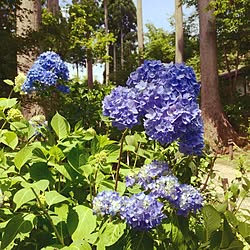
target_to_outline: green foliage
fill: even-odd
[[[99,249],[118,250],[157,249],[188,249],[192,250],[203,249],[242,249],[249,246],[250,232],[249,215],[241,213],[240,204],[248,195],[250,187],[250,181],[244,176],[232,183],[225,193],[225,201],[215,203],[208,194],[209,184],[204,183],[207,174],[212,179],[212,170],[215,159],[208,151],[202,157],[186,156],[179,154],[177,144],[172,144],[165,147],[148,140],[144,132],[134,131],[127,131],[123,133],[123,141],[112,140],[108,130],[103,133],[97,132],[87,125],[95,119],[83,117],[86,128],[79,123],[72,125],[61,113],[56,113],[52,118],[42,139],[31,129],[29,124],[17,111],[18,104],[16,99],[10,97],[1,99],[1,120],[2,124],[1,133],[5,134],[1,140],[3,146],[0,152],[0,198],[1,202],[0,213],[1,217],[0,230],[1,249]],[[203,190],[207,201],[201,213],[184,217],[177,215],[175,210],[171,206],[167,206],[168,217],[164,219],[162,224],[156,228],[146,232],[132,230],[124,221],[118,219],[100,218],[92,213],[92,200],[97,193],[106,190],[113,190],[117,184],[117,189],[120,194],[131,194],[140,192],[139,188],[126,188],[124,179],[128,174],[138,172],[142,165],[154,159],[168,161],[170,167],[182,183],[191,183]],[[96,100],[96,105],[87,99],[88,104],[92,103],[96,110],[101,110],[101,99],[107,89],[85,92],[87,97]],[[15,83],[6,79],[5,83],[15,87]],[[119,179],[114,178],[118,174],[117,167],[120,163]],[[81,92],[76,95],[81,98]]]

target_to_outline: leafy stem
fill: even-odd
[[[114,190],[117,191],[119,177],[119,173],[121,164],[122,153],[123,151],[123,145],[127,131],[129,130],[127,129],[125,129],[122,134],[122,136],[120,142],[120,146],[119,157],[116,170],[115,182],[115,186]]]
[[[46,218],[47,218],[53,229],[57,238],[62,245],[63,246],[65,246],[63,238],[59,233],[55,225],[54,224],[52,219],[48,212],[44,207],[39,197],[35,191],[34,188],[31,187],[31,189],[35,196]]]

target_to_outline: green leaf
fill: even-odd
[[[32,152],[34,148],[31,146],[27,146],[23,148],[16,154],[16,155],[14,159],[14,163],[18,170],[20,170],[22,166],[32,158]]]
[[[92,209],[88,207],[81,205],[79,205],[75,207],[70,212],[67,221],[68,230],[72,237],[72,240],[75,241],[86,239],[90,236],[91,233],[95,230],[96,224],[96,217],[93,213]]]
[[[75,241],[69,246],[67,246],[60,249],[62,250],[92,250],[92,249],[88,242],[87,242],[83,240],[79,241]]]
[[[207,205],[203,207],[202,212],[204,219],[205,224],[208,238],[211,236],[212,232],[216,231],[220,226],[221,224],[221,217],[220,215],[213,206],[209,205]]]
[[[249,224],[245,222],[239,222],[238,228],[241,235],[245,238],[246,238],[250,236],[250,224]]]
[[[33,221],[35,217],[33,214],[28,214],[26,215],[20,214],[17,215],[12,217],[10,221],[7,224],[4,230],[1,243],[1,249],[6,249],[13,241],[16,237],[19,232],[23,233],[30,232],[33,228],[34,226]]]
[[[0,109],[5,109],[10,108],[17,104],[17,98],[10,98],[12,99],[4,98],[0,98]]]
[[[118,221],[114,221],[107,223],[105,228],[103,232],[99,235],[99,240],[97,244],[97,248],[99,245],[99,249],[102,246],[110,246],[116,243],[121,237],[124,233],[125,227],[126,229],[126,223],[124,222]],[[140,249],[142,248],[137,248]]]
[[[66,197],[58,193],[57,191],[53,190],[54,191],[45,192],[45,197],[46,201],[49,206],[60,203],[61,202],[66,201],[67,199]]]
[[[50,156],[50,160],[57,162],[59,162],[65,158],[63,151],[57,146],[55,145],[51,147],[49,151]]]
[[[154,249],[153,246],[153,241],[147,234],[147,232],[142,232],[131,230],[130,234],[128,236],[130,242],[128,244],[128,249],[135,250],[150,250]]]
[[[3,81],[3,82],[11,86],[14,85],[14,82],[8,79],[4,80]]]
[[[70,126],[67,120],[62,116],[58,113],[56,113],[53,117],[51,121],[51,125],[53,129],[57,135],[60,140],[67,137],[69,135],[70,131]]]
[[[18,143],[18,137],[15,132],[10,131],[6,130],[3,130],[1,134],[0,142],[1,142],[6,145],[10,147],[10,148],[14,150],[16,147]]]
[[[239,222],[236,217],[231,211],[227,210],[224,214],[227,220],[233,227],[237,227],[239,223]]]
[[[34,193],[33,192],[30,187],[26,187],[21,189],[16,192],[13,198],[14,203],[16,204],[15,211],[19,208],[24,204],[25,204],[30,201],[36,198]]]

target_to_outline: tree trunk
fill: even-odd
[[[109,31],[108,30],[108,7],[107,9],[108,0],[103,0],[104,8],[104,14],[105,28],[105,32],[107,35]],[[109,82],[110,67],[109,69],[109,62],[106,58],[105,67],[105,82],[107,86]],[[106,47],[106,55],[108,59],[109,56],[109,45],[107,42]]]
[[[182,5],[182,1],[180,0],[175,0],[175,62],[178,63],[182,63],[184,60],[184,40],[183,23],[183,18]]]
[[[213,10],[207,10],[208,6],[211,0],[199,0],[198,4],[200,32],[200,54],[201,76],[201,105],[202,115],[204,123],[204,128],[205,138],[212,148],[217,151],[223,149],[223,146],[227,146],[228,139],[233,139],[235,143],[239,143],[239,140],[237,134],[234,130],[223,112],[222,106],[220,100],[218,79],[217,56],[216,34],[215,17],[213,14]]]
[[[114,42],[113,47],[113,66],[114,78],[114,82],[118,81],[117,80],[117,52],[116,45]]]
[[[142,0],[137,0],[137,32],[138,43],[139,57],[139,63],[140,65],[143,61],[143,47],[144,42],[143,37],[143,25],[142,8]]]
[[[47,0],[47,5],[48,11],[54,15],[54,16],[58,14],[59,10],[59,0]]]
[[[87,71],[88,83],[88,87],[89,89],[93,89],[93,67],[92,58],[88,58],[87,61]]]
[[[123,37],[124,35],[121,27],[120,35],[120,39],[121,39],[120,43],[121,49],[120,47],[121,59],[120,57],[121,61],[121,68],[123,71],[124,67],[124,44]]]
[[[38,31],[40,25],[41,19],[41,4],[40,0],[25,0],[21,1],[20,9],[17,10],[16,31],[17,36],[24,38],[27,37],[28,33],[32,32],[33,31]],[[17,55],[17,72],[20,73],[20,72],[27,73],[30,68],[34,62],[38,54],[37,52],[37,48],[33,48],[28,51],[29,52],[22,53],[24,52],[18,52]]]

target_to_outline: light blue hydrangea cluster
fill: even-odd
[[[136,194],[130,197],[120,196],[117,192],[113,191],[101,191],[93,200],[93,210],[94,214],[102,216],[107,215],[115,216],[116,215],[120,216],[120,218],[125,220],[128,225],[135,229],[140,230],[149,230],[155,227],[161,223],[162,219],[166,217],[162,211],[163,207],[163,203],[158,201],[151,195],[147,195],[143,193]]]
[[[200,154],[204,146],[203,135],[203,124],[201,118],[201,112],[197,103],[197,99],[201,85],[197,83],[194,72],[191,67],[181,64],[164,64],[159,61],[145,61],[136,71],[131,74],[127,81],[127,87],[118,87],[113,90],[110,95],[106,96],[103,102],[103,114],[111,118],[114,126],[120,129],[130,128],[142,121],[147,135],[151,138],[163,144],[168,144],[176,140],[180,141],[180,151],[186,154]]]
[[[95,214],[103,216],[106,215],[119,216],[123,219],[133,228],[140,230],[149,230],[159,225],[166,216],[163,211],[164,209],[164,201],[167,201],[175,207],[179,215],[187,216],[191,212],[196,213],[203,205],[203,198],[199,191],[187,184],[180,184],[175,176],[170,171],[167,163],[160,161],[154,161],[151,163],[143,166],[138,173],[127,177],[126,182],[127,188],[138,184],[142,187],[143,191],[130,197],[124,196],[119,196],[118,192],[110,191],[104,191],[99,193],[93,200],[93,210]]]
[[[25,81],[21,88],[22,91],[26,93],[30,93],[34,91],[42,90],[46,90],[48,88],[52,86],[56,87],[58,90],[64,93],[68,93],[70,88],[60,83],[60,82],[69,80],[69,71],[66,65],[59,55],[52,51],[48,51],[41,54],[34,63],[28,73]]]
[[[161,198],[168,201],[171,204],[178,210],[178,214],[186,215],[190,212],[195,212],[201,208],[203,203],[203,198],[199,191],[190,185],[184,184],[180,184],[177,178],[171,172],[168,167],[168,164],[160,161],[154,161],[150,164],[144,165],[140,170],[138,174],[127,177],[126,182],[127,187],[130,187],[136,184],[140,185],[143,189],[145,191],[151,195],[156,199]],[[158,171],[155,170],[158,169]]]

